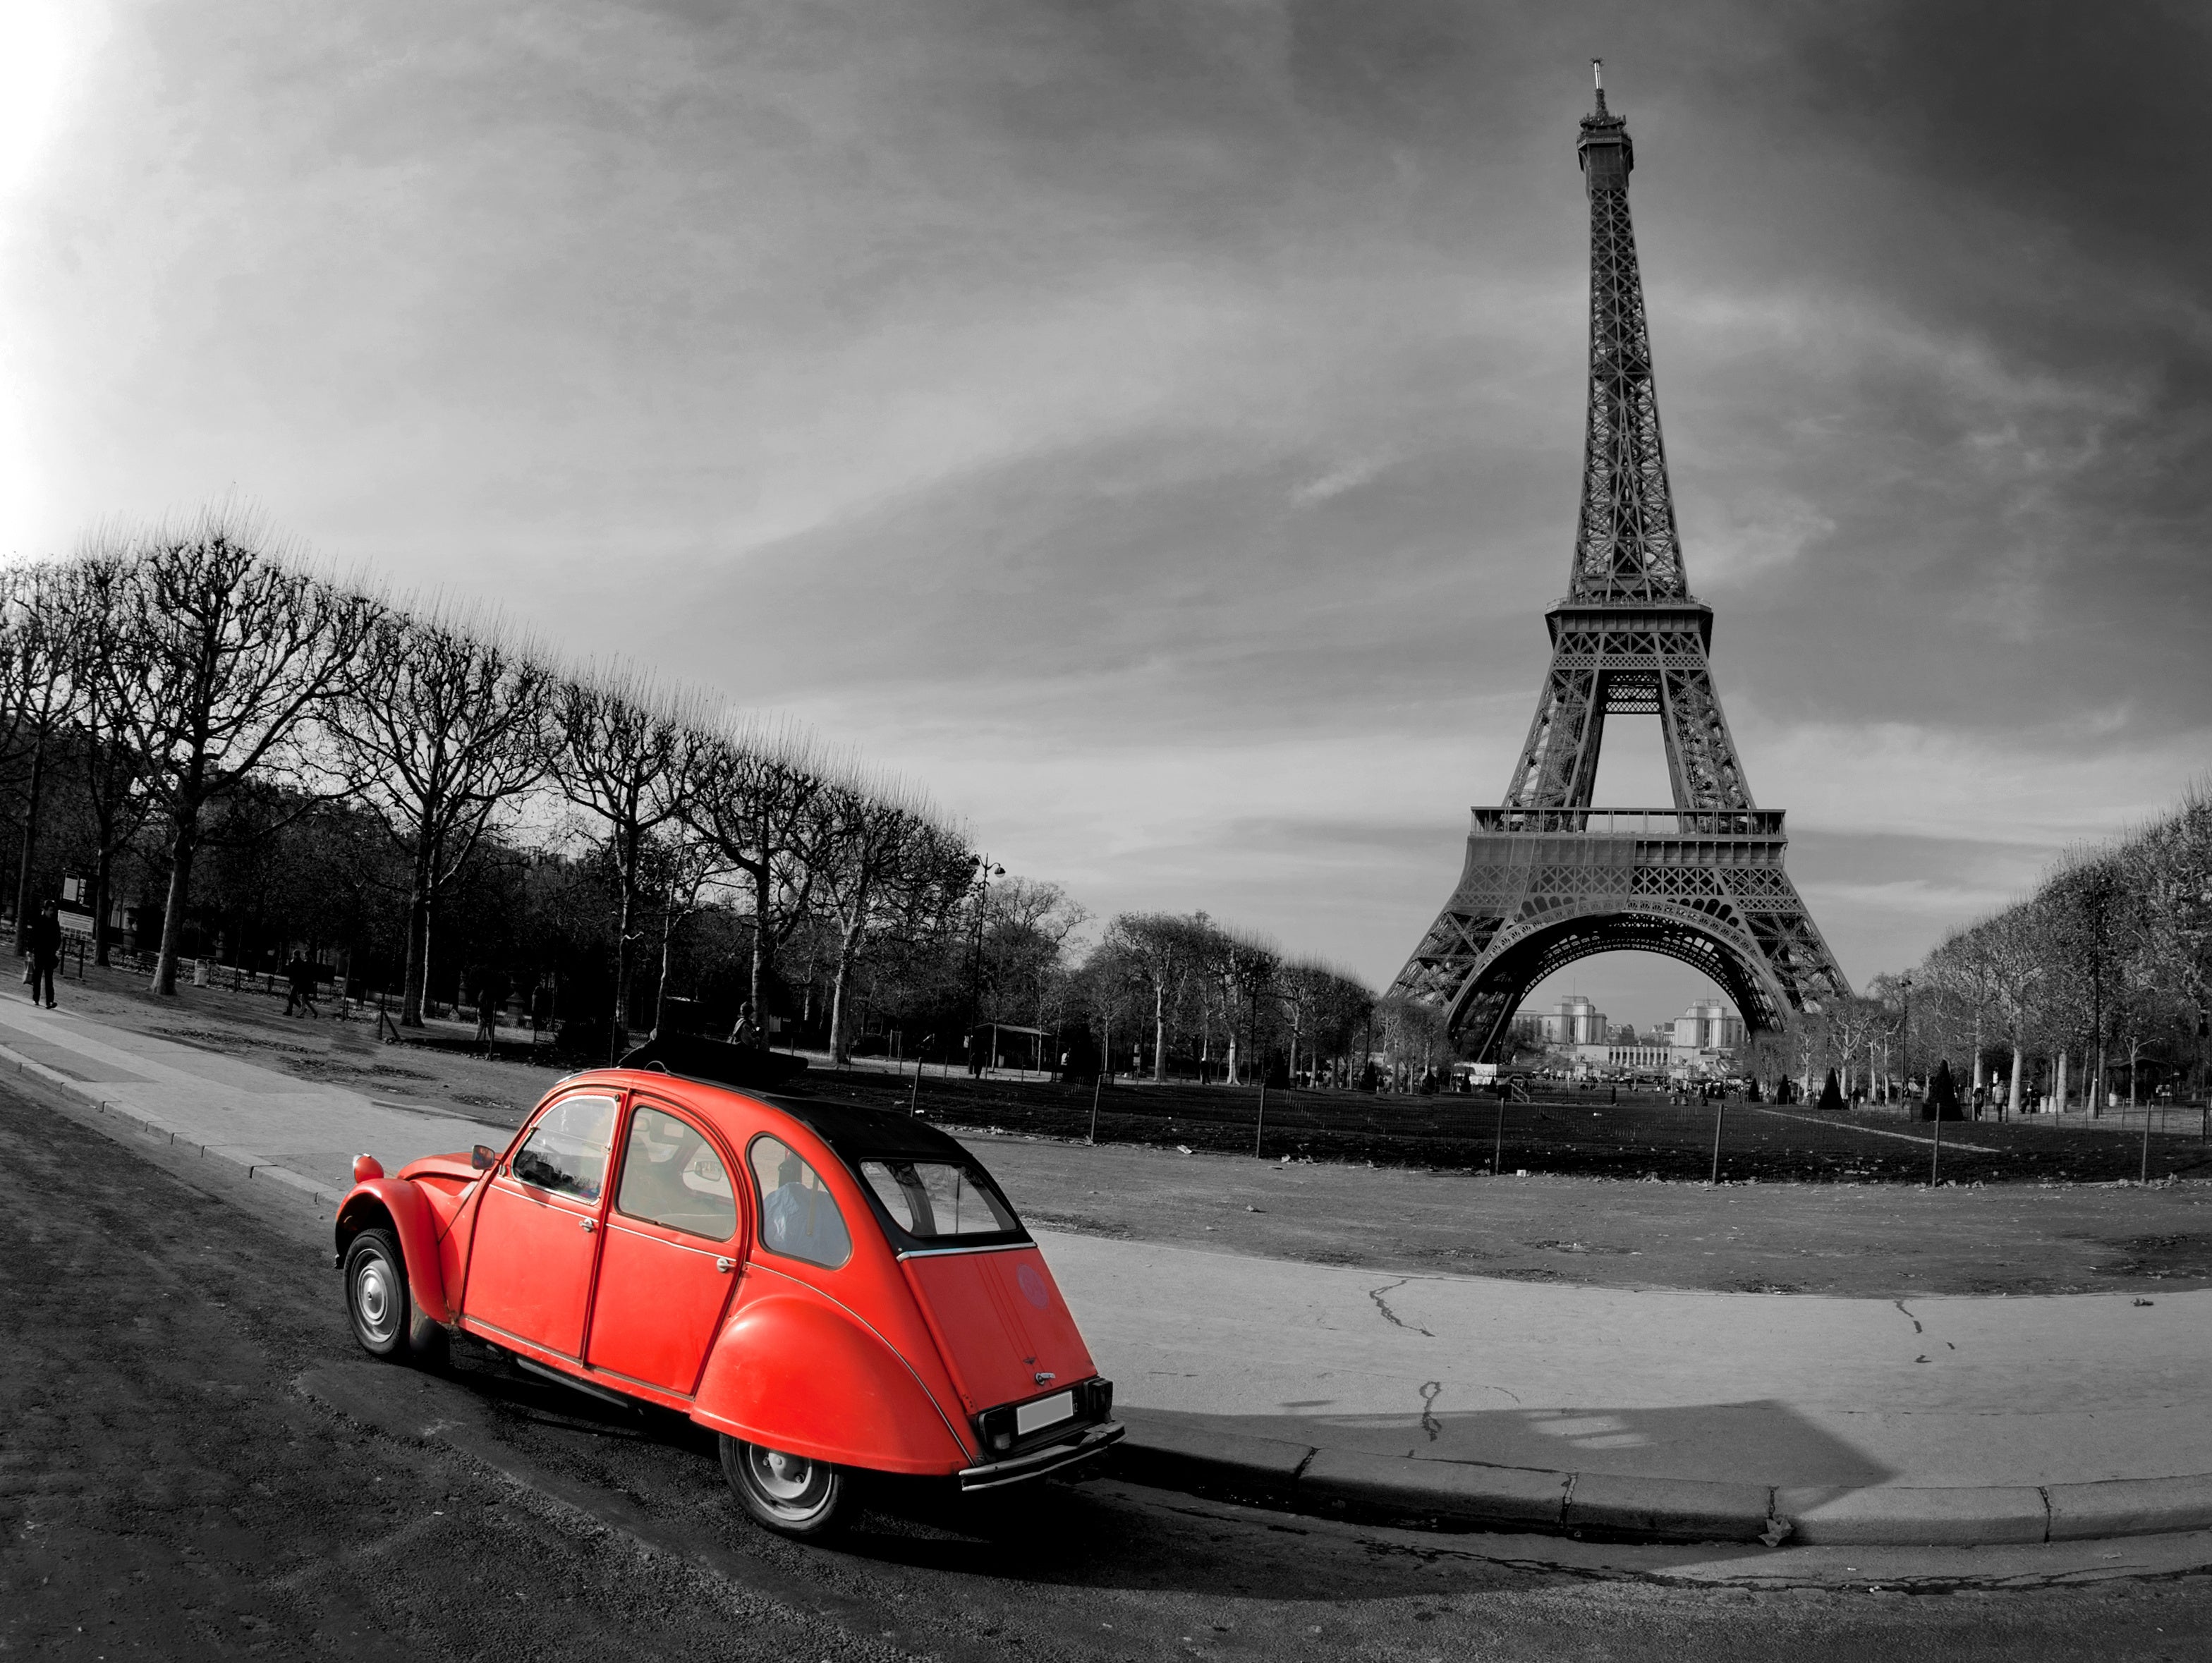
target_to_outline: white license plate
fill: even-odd
[[[1069,1418],[1074,1413],[1073,1391],[1058,1393],[1052,1397],[1019,1406],[1016,1411],[1018,1435],[1026,1435],[1034,1430]]]

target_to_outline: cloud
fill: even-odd
[[[1155,8],[1000,0],[891,11],[854,1],[383,7],[125,3],[41,73],[43,140],[0,212],[0,548],[51,551],[103,516],[185,507],[235,485],[337,563],[495,600],[576,653],[627,653],[750,703],[795,711],[928,785],[1029,871],[1067,881],[1093,908],[1199,904],[1388,976],[1450,886],[1468,805],[1501,792],[1549,656],[1541,613],[1565,585],[1583,446],[1588,222],[1572,148],[1593,34],[1638,140],[1635,212],[1687,568],[1717,610],[1715,669],[1759,796],[1790,811],[1793,868],[1855,974],[1900,962],[2058,846],[2140,818],[2197,771],[2207,735],[2212,417],[2211,229],[2175,211],[2212,48],[2185,9],[1865,6],[1839,14],[1735,3],[1474,9],[1447,0]]]

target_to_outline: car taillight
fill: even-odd
[[[1017,1435],[1016,1410],[1009,1405],[987,1411],[977,1417],[978,1429],[986,1450],[993,1454],[1003,1454],[1012,1448]]]

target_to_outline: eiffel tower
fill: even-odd
[[[1656,952],[1695,966],[1724,990],[1754,1032],[1850,989],[1784,867],[1783,812],[1756,808],[1708,665],[1713,611],[1689,593],[1666,469],[1627,187],[1634,153],[1624,119],[1607,112],[1600,66],[1595,63],[1595,112],[1582,120],[1577,149],[1591,213],[1590,355],[1584,475],[1568,593],[1547,613],[1553,659],[1502,806],[1474,809],[1463,870],[1455,891],[1395,981],[1391,992],[1441,1006],[1462,1048],[1478,1059],[1495,1057],[1526,992],[1566,963],[1621,949]],[[1674,802],[1669,809],[1592,807],[1604,722],[1616,713],[1660,717]]]

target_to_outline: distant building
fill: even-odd
[[[1673,1023],[1672,1046],[1676,1052],[1735,1051],[1744,1042],[1745,1024],[1727,1005],[1717,1001],[1704,1001],[1693,1004]]]
[[[1553,1011],[1542,1012],[1523,1010],[1516,1014],[1512,1030],[1516,1037],[1534,1045],[1568,1046],[1604,1045],[1608,1031],[1607,1017],[1585,996],[1570,995],[1562,998]]]

